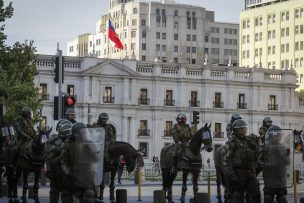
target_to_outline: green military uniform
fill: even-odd
[[[191,138],[193,136],[193,132],[189,125],[187,124],[182,124],[176,123],[171,130],[171,134],[173,138],[175,143],[173,151],[173,157],[174,155],[172,166],[173,164],[173,171],[176,172],[177,168],[177,162],[180,158],[181,153],[185,150],[186,144]]]
[[[223,171],[227,187],[228,187],[228,194],[225,194],[225,202],[230,203],[244,203],[244,195],[246,191],[246,202],[253,203],[260,203],[260,196],[259,183],[256,177],[257,153],[257,146],[255,142],[251,139],[244,135],[239,135],[234,129],[231,139],[227,142],[228,150],[223,157]],[[241,119],[234,122],[234,127],[236,122],[241,123],[246,123]],[[243,126],[233,128],[245,128],[246,124]]]

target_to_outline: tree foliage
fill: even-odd
[[[41,100],[38,99],[38,89],[35,85],[34,80],[38,73],[36,66],[34,62],[36,49],[33,41],[15,42],[11,47],[5,44],[7,37],[4,32],[5,24],[5,20],[12,17],[13,13],[13,7],[11,2],[5,7],[3,0],[0,0],[0,24],[1,22],[0,31],[0,103],[6,107],[5,120],[11,123],[15,123],[19,116],[19,113],[23,107],[29,107],[33,109],[34,115],[34,120],[38,122],[38,111],[41,107]]]

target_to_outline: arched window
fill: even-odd
[[[133,14],[137,14],[138,11],[137,8],[133,8]]]

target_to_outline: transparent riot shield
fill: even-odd
[[[263,177],[265,186],[272,188],[280,188],[284,187],[287,188],[293,186],[293,143],[294,143],[292,130],[288,129],[282,129],[278,130],[268,130],[265,135],[265,143],[263,151]]]
[[[79,130],[81,131],[75,134],[75,139],[72,145],[72,150],[70,150],[70,153],[73,153],[71,157],[72,158],[71,163],[71,168],[72,174],[75,179],[75,184],[80,187],[88,188],[99,185],[101,184],[103,176],[104,149],[104,139],[105,133],[103,128],[83,128]]]

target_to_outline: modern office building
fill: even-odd
[[[246,10],[242,11],[240,17],[240,52],[239,59],[241,67],[251,67],[256,66],[268,69],[295,69],[298,75],[297,82],[300,86],[300,90],[304,88],[304,16],[304,0],[246,0]]]
[[[226,126],[234,112],[239,112],[248,125],[248,132],[257,134],[265,116],[271,116],[273,123],[285,128],[298,129],[303,129],[304,100],[293,90],[298,87],[295,83],[296,75],[295,70],[280,70],[272,69],[231,67],[206,64],[202,65],[150,62],[131,60],[104,59],[93,57],[65,57],[64,66],[65,73],[62,91],[77,98],[75,109],[77,113],[77,121],[92,124],[97,121],[100,112],[107,112],[110,118],[109,122],[117,129],[117,139],[128,142],[136,148],[143,148],[146,160],[151,160],[154,155],[159,156],[161,148],[168,143],[172,143],[173,139],[169,133],[179,112],[185,112],[188,117],[188,123],[190,124],[192,112],[197,110],[200,114],[200,121],[198,128],[202,127],[205,122],[212,122],[213,142],[215,148],[227,141]],[[35,62],[40,75],[34,81],[40,89],[41,98],[43,98],[42,118],[41,127],[49,126],[55,128],[57,121],[53,120],[54,102],[54,96],[58,95],[57,86],[54,82],[54,66],[55,56],[45,55],[38,55]],[[208,158],[213,159],[213,153],[203,153],[205,163]]]
[[[204,7],[183,4],[179,4],[174,1],[132,1],[111,0],[108,13],[100,18],[96,24],[96,34],[91,34],[88,38],[85,34],[79,36],[76,40],[72,41],[67,44],[67,56],[89,56],[93,54],[101,58],[111,58],[115,59],[134,58],[141,61],[147,61],[152,62],[156,61],[193,64],[202,64],[207,52],[209,62],[213,64],[228,64],[229,58],[234,65],[238,65],[238,52],[239,26],[237,23],[215,22],[215,12],[206,10]],[[119,37],[124,45],[124,49],[120,50],[112,47],[107,37],[107,29],[109,17]]]

